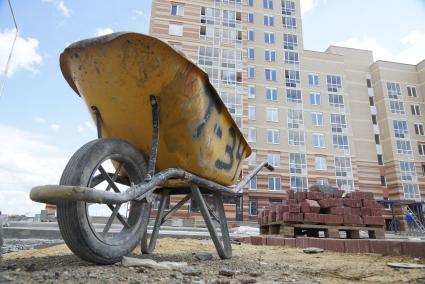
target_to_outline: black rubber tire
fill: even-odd
[[[130,208],[130,216],[127,222],[131,225],[131,229],[124,236],[124,240],[118,243],[113,245],[103,242],[96,234],[91,227],[85,202],[57,202],[57,218],[61,234],[65,242],[72,252],[82,259],[99,264],[112,264],[121,260],[123,256],[129,254],[136,246],[140,240],[142,233],[142,211],[145,204],[132,202]],[[66,185],[89,186],[91,178],[98,166],[106,159],[111,157],[122,159],[130,165],[128,176],[130,176],[134,184],[140,183],[144,178],[147,170],[145,159],[141,153],[133,146],[127,142],[122,140],[111,138],[93,140],[81,147],[71,158],[63,172],[60,182],[61,185]]]

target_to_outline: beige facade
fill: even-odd
[[[424,131],[425,93],[425,60],[416,66],[382,61],[374,62],[371,51],[331,46],[324,52],[304,50],[303,45],[302,26],[299,1],[273,0],[256,1],[252,0],[181,0],[177,1],[153,0],[150,33],[181,50],[206,71],[254,150],[252,157],[247,161],[243,172],[247,172],[261,161],[267,159],[277,167],[275,172],[262,172],[244,191],[243,203],[238,203],[237,217],[247,220],[255,220],[256,209],[274,202],[280,202],[288,189],[305,192],[310,185],[327,183],[348,191],[357,190],[372,191],[376,198],[405,199],[425,199],[425,146]],[[405,114],[399,108],[402,103]]]

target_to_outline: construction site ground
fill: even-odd
[[[73,255],[64,244],[36,249],[3,254],[0,266],[0,283],[6,282],[15,283],[72,283],[425,283],[425,270],[415,269],[396,269],[386,266],[390,262],[411,262],[425,264],[425,260],[401,256],[383,256],[377,255],[325,252],[318,254],[306,254],[300,249],[282,247],[254,246],[245,244],[233,245],[233,257],[229,260],[219,260],[211,240],[201,240],[164,238],[159,240],[154,254],[148,256],[140,254],[140,248],[136,248],[132,256],[140,258],[151,258],[157,261],[164,261],[187,262],[189,267],[185,271],[175,270],[160,270],[142,267],[125,267],[120,264],[110,265],[96,265],[84,261]],[[213,259],[202,261],[195,258],[194,253],[207,252],[213,254]]]

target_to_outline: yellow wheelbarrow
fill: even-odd
[[[240,180],[243,161],[252,151],[216,91],[209,81],[207,74],[184,56],[165,43],[153,37],[135,33],[115,33],[110,35],[79,41],[69,46],[60,56],[60,64],[62,72],[69,85],[85,102],[97,127],[98,139],[87,143],[72,156],[63,173],[59,185],[49,185],[32,188],[30,195],[32,200],[56,205],[58,224],[65,243],[77,256],[95,263],[110,264],[119,261],[141,241],[142,253],[152,253],[158,237],[160,226],[191,198],[197,202],[220,258],[231,258],[230,239],[222,199],[223,195],[238,196],[245,185],[264,167],[274,170],[264,161],[254,171]],[[160,199],[153,228],[149,241],[147,231],[154,195]],[[170,195],[186,195],[183,199],[167,211],[166,204]],[[203,195],[213,195],[215,202],[214,209],[205,200]],[[106,208],[109,217],[102,222],[97,216],[105,212]],[[221,226],[221,241],[215,227],[214,220]]]

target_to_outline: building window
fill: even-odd
[[[265,79],[268,81],[276,81],[277,77],[276,72],[276,70],[272,69],[265,69]]]
[[[249,185],[249,189],[252,190],[256,190],[257,188],[257,176],[254,176],[250,181]]]
[[[169,27],[169,35],[176,36],[182,36],[183,34],[183,25],[181,24],[171,24],[170,22]]]
[[[351,161],[349,157],[335,157],[335,173],[337,180],[337,185],[339,189],[347,191],[353,191],[354,189],[354,183],[352,177]]]
[[[412,86],[408,86],[407,89],[409,98],[410,97],[417,97],[416,87]]]
[[[269,176],[268,179],[268,190],[271,191],[280,191],[281,189],[281,178],[279,177],[273,177]]]
[[[386,177],[384,176],[380,176],[381,182],[381,186],[386,186]]]
[[[336,93],[342,89],[341,77],[336,75],[327,75],[327,87],[329,92],[333,92]]]
[[[308,189],[308,180],[306,176],[298,176],[292,175],[294,176],[290,176],[290,186],[292,191],[299,192],[306,192]]]
[[[171,15],[176,16],[184,16],[184,7],[183,5],[175,4],[171,4]]]
[[[249,215],[252,216],[257,216],[258,214],[258,201],[256,200],[250,199],[249,202]]]
[[[275,88],[266,88],[266,99],[269,101],[277,101],[277,89]]]
[[[375,140],[375,144],[379,145],[380,143],[380,138],[379,134],[375,134],[374,136]]]
[[[248,13],[247,15],[247,19],[248,23],[252,23],[250,24],[254,23],[254,13]]]
[[[327,165],[326,158],[321,156],[316,156],[315,159],[315,169],[318,170],[327,170]]]
[[[308,81],[310,86],[319,86],[319,75],[317,74],[308,74]]]
[[[264,56],[265,60],[265,61],[274,62],[276,61],[276,52],[271,50],[265,50]]]
[[[310,104],[313,105],[320,105],[321,103],[321,98],[320,93],[312,93],[308,94],[310,95]]]
[[[288,109],[288,128],[295,129],[303,128],[304,126],[302,110],[300,110]]]
[[[323,113],[315,112],[313,112],[312,115],[312,122],[313,126],[322,127],[323,127]]]
[[[418,141],[418,147],[419,155],[424,156],[425,156],[425,143],[419,143]]]
[[[374,98],[373,97],[369,97],[369,102],[370,106],[374,106],[375,105],[374,100]]]
[[[221,70],[221,81],[223,84],[230,85],[240,85],[242,82],[242,72],[238,72],[233,70]]]
[[[294,1],[282,0],[282,13],[283,15],[287,15],[292,16],[290,15],[295,15],[295,3]]]
[[[313,146],[316,148],[325,148],[325,138],[324,134],[317,133],[313,133]]]
[[[275,34],[272,32],[264,32],[264,42],[267,44],[274,44],[275,42]]]
[[[268,154],[268,163],[273,166],[275,167],[279,167],[280,165],[280,154]]]
[[[302,99],[301,92],[300,90],[289,89],[286,89],[287,99],[288,102],[297,103],[302,103]]]
[[[257,164],[256,153],[254,150],[249,157],[248,160],[248,165],[252,165],[255,166]]]
[[[396,140],[396,146],[398,155],[399,154],[409,155],[413,153],[412,152],[410,141],[400,140]]]
[[[377,125],[377,116],[375,115],[370,116],[372,117],[372,121],[373,125]]]
[[[299,64],[299,57],[297,52],[289,51],[285,51],[284,53],[285,61],[283,61],[287,64]]]
[[[343,149],[349,149],[348,141],[348,137],[345,135],[338,134],[334,134],[333,136],[332,134],[333,140],[333,146],[334,148]]]
[[[263,8],[268,9],[273,9],[273,0],[263,0]]]
[[[383,165],[383,156],[380,154],[378,154],[377,157],[378,161],[378,165]]]
[[[420,106],[417,104],[413,104],[412,103],[411,108],[412,115],[419,116],[421,115],[420,110]]]
[[[248,142],[256,142],[256,128],[254,127],[248,127],[248,136],[247,138]]]
[[[254,31],[252,30],[248,30],[247,33],[247,37],[248,41],[253,41],[255,40],[254,35]]]
[[[254,60],[252,59],[255,59],[255,52],[254,48],[249,48],[247,49],[248,59]]]
[[[390,107],[391,113],[396,114],[400,114],[404,115],[405,113],[404,106],[403,102],[395,100],[390,100]]]
[[[255,78],[255,67],[251,66],[248,66],[248,79],[251,79]]]
[[[408,138],[408,129],[407,122],[405,121],[397,120],[393,120],[393,122],[394,136],[397,138]]]
[[[256,106],[250,105],[248,107],[248,119],[251,120],[256,120]]]
[[[296,88],[300,81],[299,71],[291,70],[285,70],[285,84],[287,87]]]
[[[303,131],[295,130],[288,130],[288,144],[294,146],[304,146],[305,144],[305,140],[304,133]]]
[[[328,179],[324,178],[320,178],[316,179],[316,185],[321,185],[326,186],[324,185],[329,185],[329,183]]]
[[[247,5],[252,7],[253,5],[254,0],[247,0]]]
[[[367,85],[368,88],[372,88],[371,81],[371,79],[366,79]]]
[[[267,129],[267,143],[270,144],[279,144],[280,142],[280,131],[277,129]]]
[[[418,123],[414,124],[414,126],[416,135],[424,136],[425,135],[424,131],[424,127],[423,123]]]
[[[290,17],[284,16],[282,17],[283,27],[285,28],[292,29],[296,29],[296,18],[294,17]]]
[[[421,166],[422,172],[422,174],[425,178],[425,164],[422,164]]]
[[[270,107],[266,108],[266,121],[271,122],[278,122],[278,109],[276,108],[268,108]]]
[[[331,124],[332,132],[335,133],[342,133],[347,127],[346,118],[344,114],[337,114],[331,113]]]
[[[402,178],[402,182],[404,193],[404,197],[407,199],[420,199],[420,195],[418,186],[417,182],[417,178],[415,166],[414,162],[404,161],[400,161],[400,169]]]
[[[274,26],[274,17],[269,15],[264,15],[264,25],[267,26]]]
[[[248,98],[255,98],[256,94],[256,90],[255,86],[249,85],[248,88]]]
[[[401,92],[400,85],[397,83],[387,82],[387,93],[389,98],[392,99],[399,100],[401,96]]]
[[[298,174],[303,175],[307,174],[306,154],[300,153],[290,153],[289,161],[290,169],[290,174]]]
[[[284,33],[283,45],[284,49],[290,50],[294,50],[298,48],[298,46],[297,35],[292,34],[288,34]]]
[[[205,46],[201,46],[199,47],[198,56],[198,63],[201,65],[212,66],[214,63],[219,61],[220,49],[218,48],[214,48]]]
[[[343,108],[344,108],[344,100],[342,95],[334,94],[329,94],[329,105],[334,107]]]

